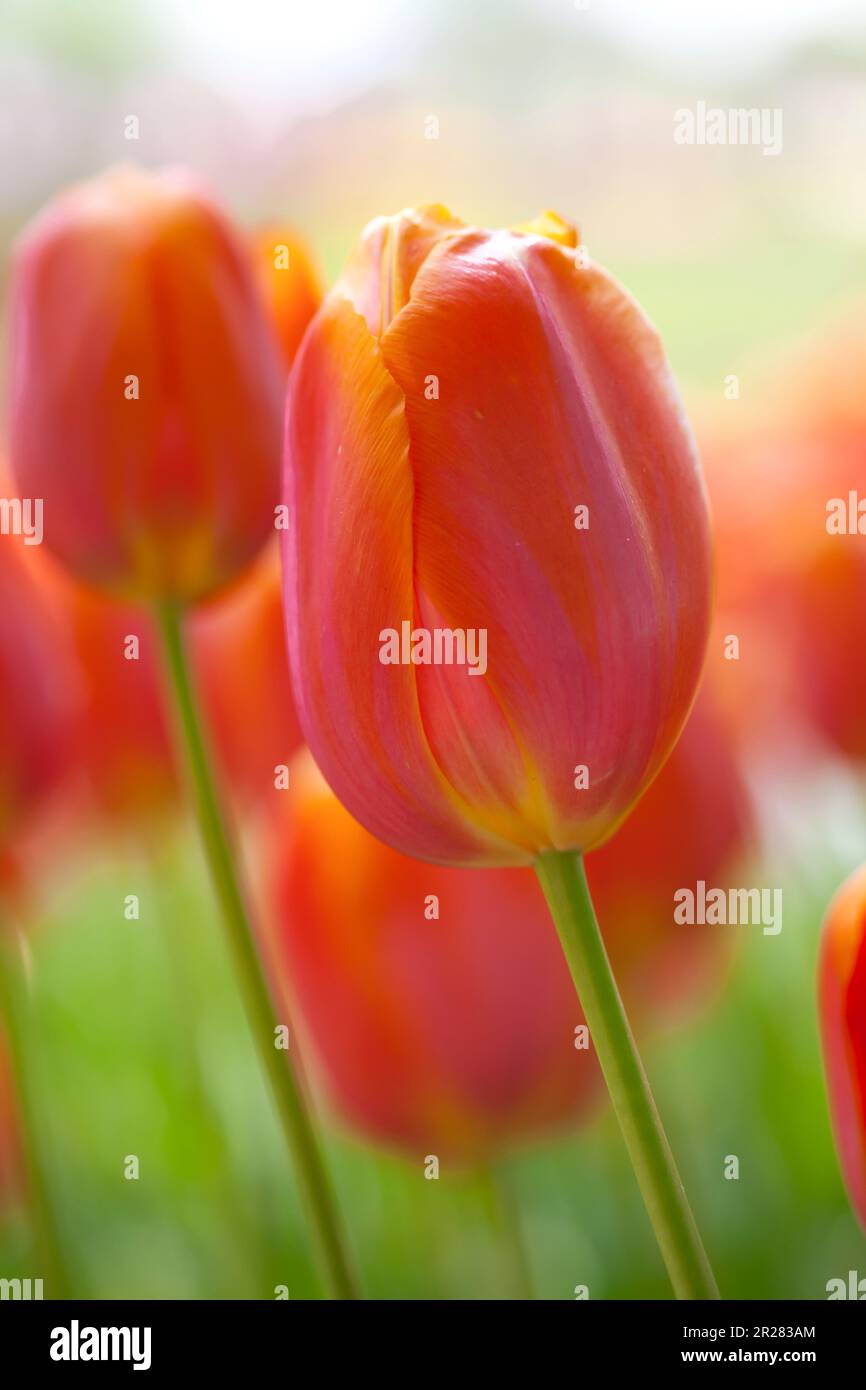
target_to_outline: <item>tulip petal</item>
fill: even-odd
[[[402,393],[386,370],[375,338],[349,302],[338,296],[327,301],[297,360],[288,425],[288,490],[292,520],[285,547],[288,638],[299,714],[308,740],[323,771],[351,811],[355,806],[373,831],[387,842],[413,846],[419,857],[480,861],[498,849],[494,836],[476,830],[437,767],[426,741],[418,704],[414,666],[381,664],[381,633],[413,618],[412,538],[414,494]],[[351,720],[340,718],[339,711],[352,711]]]
[[[581,268],[573,253],[543,237],[469,231],[440,241],[415,277],[409,301],[382,336],[383,359],[405,395],[413,479],[415,588],[421,599],[456,628],[487,629],[489,670],[470,692],[465,669],[418,668],[418,689],[425,728],[440,767],[463,796],[472,797],[480,777],[497,787],[507,758],[523,757],[522,810],[541,847],[588,847],[607,835],[658,770],[687,715],[703,652],[709,601],[708,518],[691,439],[657,337],[630,298],[601,270]],[[501,720],[472,718],[472,757],[451,733],[470,699],[483,715],[492,698],[508,715],[511,739],[503,741]],[[575,530],[574,510],[579,503],[589,507],[589,530]],[[575,788],[574,768],[589,765],[589,788]],[[432,373],[438,380],[438,399],[428,399],[423,385]]]

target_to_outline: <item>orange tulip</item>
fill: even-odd
[[[747,846],[750,823],[749,799],[732,734],[716,709],[713,696],[704,688],[669,761],[618,832],[604,847],[586,857],[587,876],[614,968],[630,1011],[669,1019],[673,1011],[695,1006],[719,982],[732,939],[718,929],[674,925],[674,894],[703,880],[709,887],[726,886],[726,876]]]
[[[0,745],[0,884],[11,870],[8,857],[36,815],[45,808],[70,771],[72,751],[72,728],[77,692],[65,636],[45,602],[39,586],[33,579],[29,562],[16,548],[17,542],[7,537],[0,542],[0,728],[3,736]]]
[[[191,601],[214,592],[244,570],[273,530],[284,381],[278,346],[261,300],[250,256],[224,218],[183,172],[151,174],[121,167],[62,195],[36,219],[19,246],[13,280],[12,457],[21,493],[44,501],[45,540],[75,574],[121,597]]]
[[[81,670],[84,699],[79,729],[79,756],[96,809],[116,828],[138,827],[176,810],[180,795],[180,782],[175,763],[172,734],[166,706],[157,640],[150,614],[144,609],[118,604],[67,580],[59,591],[70,625]]]
[[[866,1230],[866,865],[845,882],[830,905],[823,924],[818,971],[819,1014],[831,1115],[841,1167],[852,1205]]]
[[[705,495],[693,444],[658,338],[634,302],[604,271],[585,262],[572,229],[551,215],[521,230],[490,232],[464,226],[437,207],[375,221],[305,336],[290,383],[286,485],[292,521],[284,537],[289,645],[302,728],[324,775],[349,810],[380,838],[414,857],[465,865],[526,864],[548,848],[590,850],[610,835],[665,761],[689,711],[702,662],[709,618],[710,546]]]
[[[250,806],[269,795],[279,795],[284,770],[303,741],[294,709],[286,649],[279,550],[269,547],[249,575],[216,602],[197,611],[192,622],[192,650],[220,768],[243,803]]]
[[[114,602],[70,580],[50,562],[41,568],[48,593],[68,625],[79,667],[83,695],[77,751],[96,810],[117,828],[137,827],[178,810],[181,798],[170,715],[153,621],[148,610]],[[220,772],[245,809],[275,789],[276,769],[288,763],[302,741],[293,708],[286,652],[278,552],[270,547],[239,583],[190,616],[191,650]]]
[[[322,296],[319,278],[307,249],[300,239],[277,224],[270,224],[259,231],[253,242],[254,255],[261,287],[280,341],[286,368],[291,366],[308,325],[320,305]]]
[[[292,790],[271,847],[273,969],[292,1010],[295,1006],[339,1110],[365,1132],[406,1149],[467,1160],[534,1133],[577,1121],[596,1097],[597,1073],[584,1052],[574,1053],[574,1029],[583,1021],[538,883],[532,873],[524,869],[470,870],[433,866],[401,856],[373,838],[340,807],[306,753],[292,767]],[[694,1005],[720,977],[728,946],[718,931],[685,928],[674,923],[674,892],[702,877],[711,884],[723,879],[744,844],[747,817],[745,789],[729,736],[704,694],[669,762],[620,832],[587,862],[588,877],[603,915],[606,945],[627,1003],[646,1024],[669,1020],[672,1006]]]
[[[858,306],[850,324],[827,328],[788,357],[777,373],[761,383],[761,410],[721,426],[714,420],[700,434],[714,517],[718,573],[716,629],[712,644],[711,666],[740,729],[764,758],[774,743],[801,742],[811,725],[831,746],[853,758],[866,759],[866,665],[861,656],[866,636],[866,564],[863,539],[866,528],[866,504],[860,531],[857,505],[866,502],[866,410],[862,388],[866,359],[862,306]],[[722,654],[731,634],[740,642],[737,660],[726,660]]]
[[[340,805],[305,752],[293,767],[288,814],[277,832],[270,875],[273,899],[271,949],[274,976],[297,1016],[339,1110],[363,1132],[421,1158],[430,1153],[454,1163],[479,1162],[504,1145],[575,1122],[597,1097],[600,1078],[592,1050],[576,1048],[575,1030],[584,1022],[538,885],[530,871],[504,868],[481,873],[426,864],[403,857],[369,835]]]

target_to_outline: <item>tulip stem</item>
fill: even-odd
[[[261,966],[209,758],[185,646],[181,610],[176,604],[157,604],[157,616],[182,745],[190,777],[203,842],[254,1038],[295,1168],[331,1298],[351,1300],[360,1296],[351,1265],[343,1227],[310,1110],[286,1050],[276,1047],[278,1022],[267,983]]]
[[[567,852],[551,852],[541,855],[534,866],[553,917],[651,1223],[675,1293],[678,1299],[709,1300],[720,1298],[718,1289],[681,1181],[620,996],[597,921],[581,856]]]

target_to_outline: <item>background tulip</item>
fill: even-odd
[[[12,459],[21,493],[44,500],[46,541],[76,575],[125,598],[191,600],[213,592],[237,575],[253,558],[273,529],[282,411],[282,372],[276,339],[265,312],[249,254],[220,213],[187,175],[174,170],[151,175],[124,166],[61,195],[35,220],[20,242],[15,263],[12,314]]]
[[[319,306],[322,295],[320,282],[310,251],[299,237],[278,224],[272,223],[260,229],[252,241],[260,285],[278,335],[286,368],[291,366],[307,327]]]
[[[292,766],[290,792],[272,826],[271,865],[274,970],[303,1022],[340,1111],[370,1135],[420,1154],[433,1152],[464,1160],[542,1130],[580,1118],[595,1095],[599,1076],[583,1053],[572,1056],[574,1028],[582,1019],[539,886],[527,870],[460,871],[407,859],[375,840],[347,814],[304,752]],[[674,892],[703,876],[710,885],[723,880],[744,844],[748,820],[746,792],[729,734],[704,693],[666,767],[617,836],[587,859],[588,876],[604,922],[606,944],[629,1008],[645,1023],[670,1022],[672,1008],[694,1007],[718,981],[728,949],[724,934],[674,924]],[[438,919],[424,915],[432,894],[438,902]]]
[[[823,925],[818,970],[818,1002],[830,1109],[840,1162],[851,1202],[866,1230],[866,867],[860,868],[845,882],[829,907]]]
[[[66,636],[33,577],[29,560],[17,539],[5,537],[0,540],[0,764],[0,860],[11,851],[37,812],[43,812],[51,797],[68,775],[71,767],[73,721],[78,695]]]
[[[220,769],[244,806],[251,806],[276,792],[277,780],[302,742],[294,707],[286,652],[282,597],[282,581],[278,549],[270,547],[244,581],[195,615],[191,634],[193,654]]]
[[[70,579],[46,556],[37,569],[48,599],[63,616],[72,641],[82,694],[80,716],[76,724],[77,758],[98,815],[116,829],[149,826],[182,806],[181,784],[160,662],[159,639],[148,609],[117,603]],[[288,762],[302,741],[294,714],[286,653],[278,553],[272,546],[239,582],[191,615],[189,625],[193,660],[213,740],[214,754],[222,779],[243,810],[275,790],[275,768]]]
[[[287,621],[300,720],[318,764],[348,809],[381,839],[417,857],[463,864],[526,864],[546,848],[589,850],[608,837],[664,762],[688,712],[703,657],[709,609],[709,531],[704,494],[691,439],[658,339],[635,304],[604,272],[581,261],[572,231],[551,216],[539,226],[557,236],[467,229],[435,207],[375,221],[308,333],[293,372],[287,432],[286,486],[293,523],[285,534]],[[386,665],[381,662],[382,633],[408,620],[418,627],[487,631],[487,673],[472,679],[464,665]],[[588,768],[588,786],[576,786],[576,765]],[[579,506],[588,507],[588,526],[575,529]]]
[[[258,1053],[298,1175],[314,1241],[332,1295],[348,1299],[356,1293],[344,1237],[314,1126],[293,1069],[275,1055],[272,1001],[256,954],[243,881],[218,786],[189,656],[186,623],[190,604],[215,594],[249,566],[274,530],[284,366],[248,249],[185,173],[150,175],[123,168],[69,192],[43,213],[21,241],[14,278],[12,416],[13,461],[21,491],[44,502],[46,540],[75,575],[119,597],[151,603],[167,675],[175,735],[188,775],[211,878]]]
[[[341,807],[305,751],[292,766],[291,790],[275,828],[269,879],[272,886],[270,943],[274,972],[319,1061],[337,1108],[366,1134],[401,1148],[420,1161],[429,1153],[451,1163],[484,1163],[505,1146],[576,1121],[597,1097],[601,1080],[592,1050],[575,1048],[575,1029],[584,1022],[534,874],[512,868],[472,872],[408,860],[372,837]]]
[[[731,729],[719,712],[714,694],[704,686],[669,761],[618,832],[605,846],[586,857],[587,876],[614,969],[631,1014],[669,1021],[673,1015],[696,1007],[720,981],[730,955],[731,936],[720,929],[674,924],[674,893],[703,879],[708,886],[727,886],[728,877],[749,843],[752,815],[739,754]]]

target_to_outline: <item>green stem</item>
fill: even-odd
[[[350,1300],[360,1296],[351,1267],[344,1231],[309,1108],[286,1051],[275,1047],[277,1021],[267,984],[261,967],[210,764],[185,648],[181,611],[174,603],[157,604],[157,615],[176,712],[194,794],[200,829],[249,1021],[296,1170],[307,1215],[315,1237],[330,1297]]]
[[[482,1188],[496,1228],[507,1252],[513,1298],[519,1301],[534,1301],[535,1295],[529,1260],[519,1211],[507,1178],[499,1169],[483,1165],[477,1171],[478,1181]]]
[[[31,1066],[25,1037],[27,1020],[30,1014],[30,989],[19,944],[10,934],[0,931],[0,1020],[9,1052],[11,1073],[15,1088],[14,1101],[19,1121],[20,1137],[27,1177],[27,1188],[38,1269],[33,1275],[43,1279],[46,1299],[63,1300],[72,1296],[49,1182],[46,1176],[36,1102],[31,1082]]]
[[[563,948],[624,1139],[655,1235],[677,1298],[708,1300],[719,1298],[719,1292],[666,1137],[610,965],[594,911],[581,856],[571,853],[552,852],[541,855],[535,866]]]

